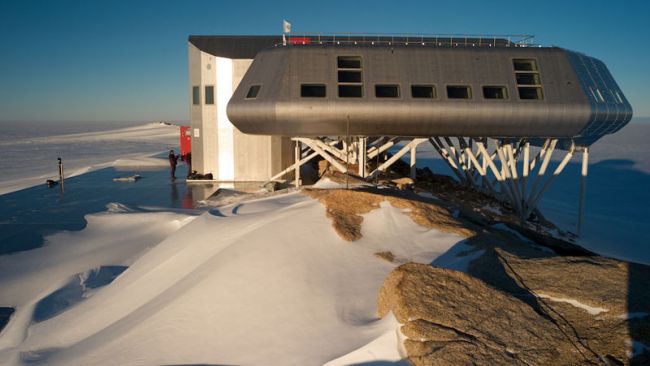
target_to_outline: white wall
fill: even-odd
[[[293,163],[293,152],[289,138],[248,135],[241,132],[229,121],[226,112],[228,102],[252,62],[250,59],[231,59],[212,56],[199,50],[189,43],[189,99],[193,132],[192,143],[192,161],[193,169],[202,174],[212,173],[215,180],[224,181],[264,181]],[[215,89],[215,105],[205,105],[205,85],[213,85]],[[200,86],[201,94],[201,104],[197,106],[192,105],[192,86]]]

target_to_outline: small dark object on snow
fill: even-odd
[[[213,176],[212,173],[202,174],[196,172],[198,171],[193,171],[191,175],[190,173],[187,177],[187,179],[196,180],[213,180]]]
[[[50,179],[46,181],[46,185],[50,188],[51,188],[57,185],[58,183],[59,182]]]

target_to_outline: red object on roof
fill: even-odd
[[[290,37],[288,41],[289,41],[289,44],[308,44],[311,42],[311,38],[309,37]]]
[[[180,126],[180,147],[181,153],[180,153],[182,160],[186,160],[184,159],[187,154],[191,152],[191,127],[189,126]]]

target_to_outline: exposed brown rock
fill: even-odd
[[[409,263],[396,268],[385,281],[378,298],[378,312],[381,317],[391,310],[403,325],[402,331],[408,338],[404,345],[410,361],[416,365],[456,365],[471,364],[488,365],[499,364],[532,365],[560,364],[564,365],[597,363],[593,355],[583,355],[552,321],[541,316],[525,303],[510,295],[492,288],[481,281],[463,273],[420,264]]]
[[[414,182],[411,178],[405,177],[401,177],[403,178],[394,179],[391,181],[397,188],[401,190],[412,189],[414,186]]]
[[[631,365],[649,363],[650,356],[647,351],[631,356],[633,340],[639,344],[650,345],[650,284],[650,267],[596,256],[566,257],[555,255],[494,234],[481,234],[470,239],[468,243],[484,250],[486,254],[471,262],[468,274],[410,262],[395,269],[385,281],[378,298],[378,312],[382,316],[391,310],[402,324],[401,331],[408,338],[404,345],[410,360],[417,365],[468,364],[612,364]],[[594,315],[592,308],[607,309]]]
[[[392,252],[388,251],[384,251],[380,252],[374,253],[375,256],[386,261],[390,263],[394,263],[396,261],[396,257],[395,256]]]
[[[471,229],[471,225],[454,218],[448,210],[431,202],[426,202],[417,199],[417,196],[400,196],[388,189],[381,190],[369,188],[362,189],[333,189],[321,190],[313,189],[303,190],[303,192],[320,201],[326,208],[327,215],[332,221],[332,225],[339,236],[345,240],[354,241],[361,238],[361,225],[363,221],[363,215],[377,208],[382,201],[387,201],[393,206],[404,210],[407,215],[416,223],[422,226],[456,234],[466,237],[474,235],[475,231]]]
[[[597,256],[571,257],[556,256],[544,258],[535,258],[525,259],[501,249],[495,250],[506,272],[519,287],[531,293],[545,296],[537,300],[542,311],[553,319],[564,332],[576,335],[586,347],[605,358],[627,363],[630,339],[634,340],[650,345],[650,318],[646,316],[629,317],[628,313],[641,313],[650,314],[650,267]],[[591,314],[585,309],[557,299],[574,300],[594,309],[606,309],[596,314]]]

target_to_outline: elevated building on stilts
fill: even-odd
[[[299,166],[318,156],[326,159],[339,171],[346,172],[350,163],[358,167],[356,173],[363,178],[374,176],[387,169],[397,160],[409,154],[414,178],[417,146],[429,142],[452,170],[459,181],[504,201],[525,220],[530,216],[544,193],[575,155],[582,156],[583,187],[587,172],[589,147],[604,135],[616,132],[631,120],[632,108],[603,62],[583,54],[558,47],[542,47],[534,44],[531,36],[341,35],[311,34],[287,37],[255,36],[244,37],[222,36],[190,37],[190,77],[192,105],[192,127],[203,131],[193,135],[202,142],[193,142],[192,147],[200,150],[201,170],[222,170],[223,146],[238,145],[236,136],[242,136],[240,144],[265,170],[253,176],[262,180],[274,179],[293,171],[299,185]],[[204,106],[196,108],[197,97],[211,82],[217,85],[216,119]],[[370,171],[368,161],[390,149],[394,155]],[[269,156],[259,155],[255,140],[270,145]],[[214,80],[201,78],[210,62],[214,63]],[[235,155],[233,165],[246,164],[247,157]],[[226,123],[233,132],[222,132]],[[221,143],[225,136],[233,142]]]

